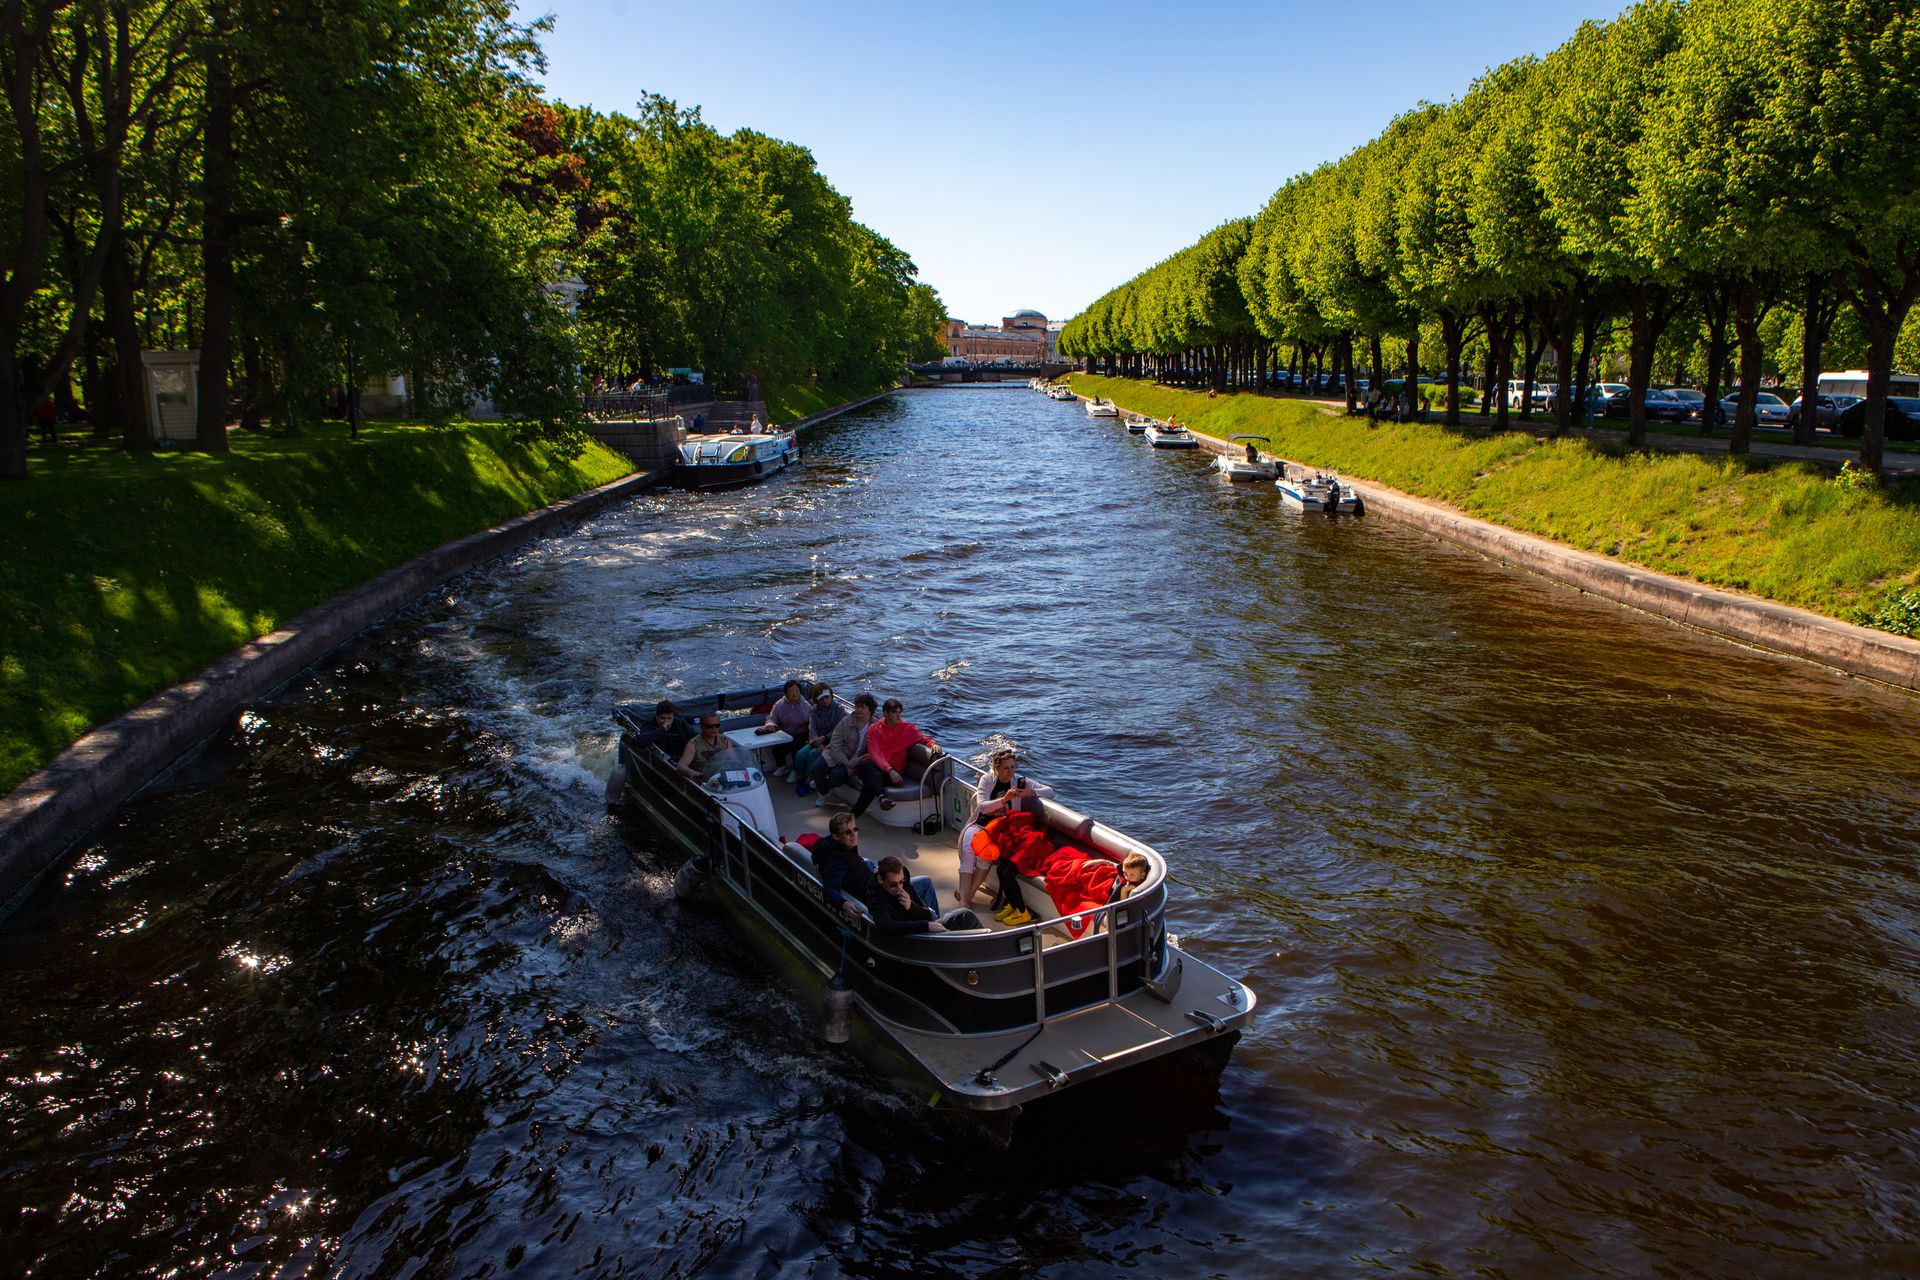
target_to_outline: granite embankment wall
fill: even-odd
[[[1465,515],[1455,509],[1347,476],[1366,503],[1367,512],[1412,526],[1432,536],[1613,602],[1745,645],[1817,663],[1851,675],[1909,691],[1920,691],[1920,641],[1840,621],[1812,612],[1711,587],[1620,562]],[[1241,446],[1195,431],[1202,446],[1216,453],[1240,450]]]
[[[191,679],[171,687],[114,720],[95,728],[0,800],[0,918],[4,916],[65,851],[136,792],[193,749],[225,728],[244,705],[263,698],[373,623],[451,578],[656,483],[660,473],[647,471],[624,478],[440,546],[300,614],[275,631],[240,648]]]

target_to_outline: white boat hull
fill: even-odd
[[[1276,481],[1278,473],[1277,465],[1270,461],[1249,462],[1243,457],[1223,455],[1215,460],[1215,469],[1231,481],[1242,482]]]
[[[1150,444],[1157,448],[1198,448],[1198,440],[1190,433],[1183,429],[1170,431],[1166,428],[1156,425],[1145,428],[1145,437]]]

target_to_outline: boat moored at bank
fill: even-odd
[[[1229,452],[1217,455],[1213,468],[1229,481],[1247,482],[1276,480],[1279,475],[1279,465],[1276,461],[1262,458],[1254,441],[1267,439],[1267,437],[1248,435],[1233,435],[1230,440],[1248,442],[1243,452]]]
[[[1199,442],[1195,436],[1183,426],[1170,422],[1164,424],[1156,423],[1149,425],[1144,432],[1145,439],[1155,448],[1197,448]]]
[[[686,857],[675,892],[710,900],[793,987],[825,1001],[830,1041],[836,1017],[852,1016],[852,1040],[938,1106],[976,1113],[1009,1113],[1071,1085],[1171,1058],[1216,1072],[1256,1006],[1253,991],[1182,949],[1167,920],[1171,886],[1161,853],[1067,804],[1043,784],[1006,823],[1012,866],[1041,868],[1042,879],[1021,876],[1031,920],[930,933],[885,934],[829,905],[808,848],[829,829],[830,812],[775,781],[752,755],[788,739],[755,733],[781,689],[774,686],[677,699],[682,714],[715,714],[738,749],[699,781],[682,775],[664,752],[652,702],[619,706],[614,713],[622,731],[608,803],[629,805]],[[897,856],[912,876],[930,876],[937,902],[951,908],[960,889],[958,837],[972,842],[979,770],[919,745],[910,751],[901,778],[861,820],[859,853],[871,861]],[[1136,854],[1146,878],[1123,896],[1120,864]]]
[[[1117,405],[1110,401],[1097,397],[1086,402],[1086,411],[1090,416],[1099,417],[1119,417],[1119,411]]]
[[[800,450],[795,432],[760,425],[757,419],[744,428],[729,432],[689,434],[679,446],[673,477],[676,483],[695,489],[710,489],[749,483],[769,477],[800,461]]]
[[[1289,468],[1274,482],[1283,504],[1288,509],[1312,513],[1361,514],[1364,510],[1364,504],[1352,486],[1333,473]]]

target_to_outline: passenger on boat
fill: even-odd
[[[903,705],[898,699],[888,699],[882,706],[883,720],[870,728],[866,743],[867,759],[856,768],[862,792],[852,810],[858,817],[878,796],[882,809],[891,809],[894,801],[880,794],[884,787],[901,785],[908,751],[915,745],[923,745],[936,756],[940,750],[938,743],[930,736],[923,734],[912,724],[903,720]]]
[[[1123,899],[1129,897],[1143,885],[1151,874],[1151,867],[1147,857],[1138,853],[1130,853],[1123,860],[1121,866],[1121,886],[1118,897]]]
[[[805,699],[802,685],[798,681],[790,680],[784,685],[782,697],[774,703],[761,732],[785,731],[794,741],[770,749],[775,768],[788,782],[795,779],[794,757],[799,746],[806,740],[811,711]]]
[[[835,726],[812,773],[812,786],[820,793],[815,805],[823,808],[830,803],[830,794],[834,788],[853,777],[855,768],[866,760],[866,739],[878,704],[871,694],[862,693],[855,698],[852,712]]]
[[[811,776],[827,744],[833,728],[838,724],[845,714],[834,699],[830,686],[823,683],[817,687],[809,718],[805,743],[796,752],[794,766],[798,779],[795,794],[803,796],[812,791]]]
[[[669,760],[678,761],[695,732],[691,725],[680,715],[671,700],[662,700],[656,706],[654,718],[656,735],[654,742]]]
[[[677,767],[683,776],[699,782],[717,771],[729,769],[744,769],[750,767],[745,755],[735,743],[721,735],[721,721],[717,712],[709,712],[702,716],[699,735],[686,744]]]
[[[1260,461],[1258,448],[1252,443],[1246,444],[1246,461],[1250,464],[1256,464]]]
[[[971,906],[974,897],[983,885],[993,864],[980,858],[973,848],[973,838],[988,821],[1020,806],[1021,801],[1036,794],[1025,778],[1016,775],[1017,755],[1013,750],[1004,748],[993,753],[990,770],[982,775],[977,790],[978,801],[973,818],[962,832],[959,844],[959,884],[954,898],[961,906]]]
[[[930,877],[915,877],[909,882],[905,867],[898,857],[890,855],[881,859],[865,897],[874,932],[885,934],[910,934],[979,928],[978,918],[969,910],[955,910],[943,918],[933,904],[935,894]]]
[[[810,854],[820,881],[824,900],[852,921],[866,916],[861,903],[873,880],[872,867],[858,851],[859,830],[857,820],[849,813],[838,813],[829,821],[829,835],[814,842]]]

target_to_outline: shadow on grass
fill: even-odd
[[[568,460],[495,424],[459,429],[381,424],[351,444],[342,432],[291,438],[249,438],[227,456],[169,453],[138,457],[107,449],[50,449],[27,481],[0,487],[0,531],[11,553],[0,561],[0,616],[6,619],[5,661],[0,662],[0,788],[10,787],[85,731],[310,607],[428,549],[625,474],[632,464],[600,448]]]

